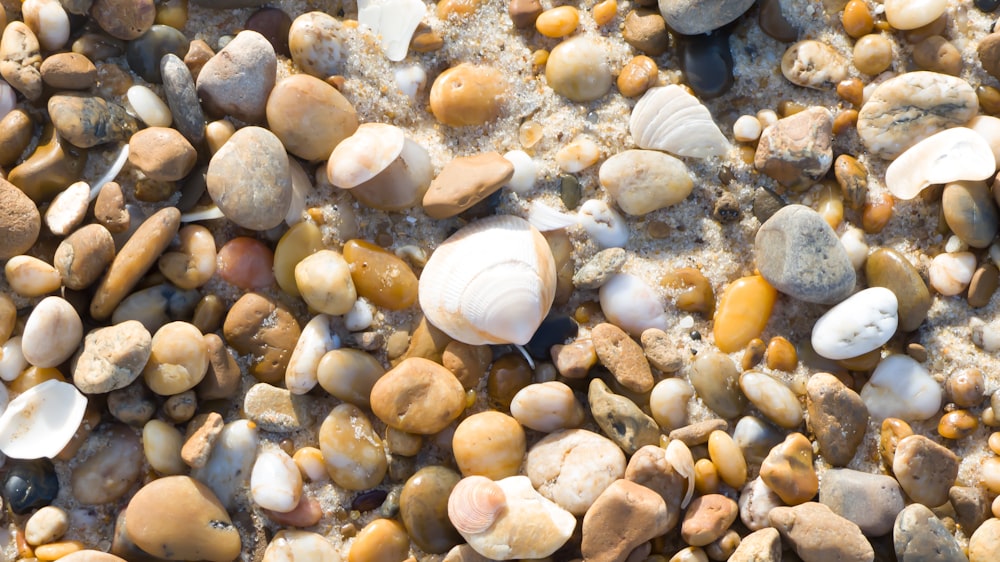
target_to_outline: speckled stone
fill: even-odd
[[[35,100],[41,95],[43,85],[40,69],[42,60],[38,39],[28,26],[20,21],[12,21],[4,27],[0,43],[0,76],[19,92],[30,100]]]
[[[652,388],[654,381],[649,364],[645,357],[641,346],[636,342],[624,331],[612,324],[606,323],[600,323],[592,329],[591,336],[598,357],[601,362],[623,386],[635,392],[647,392]]]
[[[94,394],[105,393],[128,386],[140,375],[151,353],[151,334],[139,321],[130,320],[115,325],[95,330],[89,333],[84,340],[83,352],[75,362],[73,370],[73,382],[83,393]]]
[[[207,112],[220,116],[228,115],[249,123],[260,123],[264,121],[266,103],[276,80],[277,60],[273,46],[265,37],[255,31],[245,30],[240,33],[205,64],[197,78],[197,91]]]
[[[737,518],[739,511],[737,503],[731,499],[720,494],[707,494],[696,498],[688,506],[681,528],[681,535],[687,543],[693,546],[706,546],[721,537]]]
[[[958,475],[960,460],[953,452],[922,435],[911,435],[899,441],[893,458],[892,469],[901,487],[912,500],[930,507],[936,507],[947,502],[949,489],[953,486]]]
[[[620,478],[606,488],[583,517],[581,551],[586,560],[596,562],[614,562],[625,559],[636,547],[669,531],[666,504],[657,493],[637,483]]]
[[[810,377],[806,387],[807,397],[808,424],[816,439],[820,453],[825,460],[834,466],[845,466],[851,461],[864,438],[870,416],[864,403],[858,394],[846,386],[836,377],[827,373],[818,373]]]
[[[781,120],[763,130],[754,156],[754,164],[757,169],[782,184],[788,186],[798,184],[805,181],[814,181],[824,176],[833,163],[832,141],[833,114],[824,107],[814,106]]]
[[[193,144],[197,146],[205,139],[205,117],[199,99],[194,79],[189,69],[181,59],[173,53],[169,53],[160,60],[160,68],[166,100],[173,118],[173,125]]]
[[[0,259],[6,259],[23,253],[29,250],[37,240],[41,227],[41,216],[34,202],[22,191],[6,180],[0,179]]]
[[[239,354],[251,356],[249,372],[260,381],[267,382],[276,382],[283,380],[290,358],[301,333],[300,328],[292,313],[282,304],[258,293],[249,293],[242,296],[229,310],[223,326],[223,333],[228,344]]]
[[[48,57],[43,61],[40,70],[43,81],[48,85],[54,88],[61,89],[85,90],[91,87],[96,83],[97,75],[97,70],[94,64],[84,55],[76,53],[59,53]]]
[[[206,177],[207,189],[212,198],[229,220],[240,226],[254,230],[266,230],[281,224],[287,213],[292,200],[292,181],[288,157],[280,140],[268,130],[258,127],[247,127],[237,131],[211,159]]]
[[[247,418],[254,422],[261,430],[279,433],[288,433],[312,426],[313,417],[311,411],[313,399],[308,396],[293,395],[288,390],[265,383],[259,383],[252,386],[244,398],[243,408]]]
[[[588,402],[593,417],[604,433],[627,453],[632,454],[644,446],[659,443],[660,430],[654,419],[645,414],[632,400],[612,392],[605,383],[597,378],[593,378],[589,384]]]
[[[896,480],[890,476],[874,474],[847,469],[833,469],[825,472],[819,488],[819,501],[841,516],[855,523],[866,536],[879,537],[892,531],[896,517],[905,505],[902,490]]]
[[[925,505],[914,503],[902,510],[897,516],[893,530],[893,541],[897,559],[901,562],[945,561],[964,561],[966,558],[959,543],[938,517]]]
[[[137,39],[152,27],[156,16],[156,8],[153,0],[95,0],[91,10],[92,17],[106,32],[114,37],[127,41]]]
[[[60,136],[77,147],[88,148],[104,143],[126,141],[138,128],[138,122],[126,112],[123,107],[99,97],[83,94],[58,94],[49,99],[47,107],[53,124]]]
[[[812,561],[838,560],[844,562],[872,562],[874,558],[874,550],[857,525],[833,512],[829,507],[814,501],[793,507],[777,507],[771,510],[769,517],[772,525],[777,528],[783,539],[788,541],[803,560]]]

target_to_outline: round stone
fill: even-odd
[[[897,310],[898,304],[895,294],[889,289],[882,287],[871,287],[853,295],[828,311],[814,324],[811,342],[814,350],[821,356],[836,360],[847,359],[862,355],[878,348],[885,343],[894,335],[898,322]]]
[[[583,515],[611,483],[624,476],[626,465],[625,456],[620,448],[607,438],[584,429],[571,429],[552,433],[535,444],[528,453],[523,471],[531,480],[533,486],[544,496],[573,514]]]
[[[297,74],[284,79],[277,83],[269,96],[266,107],[267,121],[270,129],[281,141],[289,152],[306,160],[317,161],[328,158],[336,145],[352,134],[358,128],[358,119],[354,107],[336,88],[317,78],[306,74]]]
[[[818,180],[826,174],[833,162],[832,141],[833,116],[829,110],[823,107],[814,106],[780,120],[763,130],[754,157],[754,167],[786,186],[797,186],[805,182]]]
[[[44,299],[35,306],[26,322],[21,342],[21,348],[25,360],[37,367],[56,367],[71,357],[78,347],[83,336],[83,326],[79,315],[70,303],[60,297],[52,296]]]
[[[943,393],[940,385],[923,365],[906,355],[890,355],[882,360],[875,369],[871,377],[862,389],[860,395],[872,416],[877,420],[891,417],[910,421],[928,419],[937,413],[942,403]]]
[[[961,181],[947,184],[944,189],[941,204],[945,220],[951,230],[964,242],[973,248],[984,248],[990,245],[1000,227],[1000,219],[994,197],[984,181]]]
[[[91,15],[101,28],[114,37],[127,41],[137,39],[149,30],[154,23],[156,15],[156,8],[153,0],[96,0],[91,10]]]
[[[196,82],[197,91],[207,112],[219,116],[228,115],[249,123],[259,123],[264,121],[266,103],[276,81],[277,60],[273,45],[257,31],[244,30],[206,63],[198,74]]]
[[[128,140],[138,127],[138,123],[122,106],[99,97],[78,93],[66,93],[52,96],[49,100],[47,106],[53,125],[60,136],[75,146],[82,148],[89,148],[97,145]]]
[[[459,469],[463,476],[480,475],[495,480],[518,474],[526,451],[526,439],[524,430],[515,418],[497,411],[485,411],[467,417],[456,427],[452,440],[452,448]]]
[[[211,159],[206,177],[207,189],[212,198],[226,217],[238,225],[253,230],[266,230],[277,226],[284,220],[292,201],[292,184],[288,158],[281,140],[268,130],[258,127],[247,127],[237,131]]]
[[[659,0],[659,8],[668,26],[677,33],[687,35],[697,35],[709,32],[719,28],[733,21],[748,10],[753,4],[753,0],[723,0],[709,4],[696,0]]]
[[[433,434],[442,430],[465,409],[465,392],[457,378],[449,371],[437,363],[418,357],[409,357],[389,371],[376,382],[371,392],[372,411],[387,425],[409,433]]]
[[[889,24],[895,29],[904,30],[913,30],[929,24],[938,19],[945,11],[948,4],[946,0],[920,0],[916,1],[900,0],[885,0],[885,14]]]
[[[439,122],[455,127],[468,126],[478,126],[494,120],[499,116],[506,92],[506,81],[502,74],[494,68],[463,63],[441,73],[435,80],[430,91],[430,104],[432,113]]]
[[[552,49],[546,63],[545,74],[548,85],[558,94],[576,102],[587,102],[596,100],[604,96],[611,88],[613,79],[604,46],[596,40],[588,37],[578,36],[562,42]]]
[[[38,237],[41,227],[41,216],[34,202],[20,189],[7,181],[0,179],[0,259],[7,259],[28,251],[34,244]]]
[[[97,281],[115,257],[115,246],[113,237],[107,229],[99,224],[91,224],[78,229],[60,243],[53,258],[53,264],[60,274],[63,284],[68,288],[76,290],[84,289]]]
[[[337,18],[320,11],[314,11],[300,15],[293,21],[288,34],[289,44],[292,59],[302,71],[322,80],[339,74],[344,52],[343,42],[346,38],[346,32],[342,24]]]
[[[644,215],[656,210],[674,205],[686,199],[693,189],[694,183],[690,173],[682,161],[666,153],[650,150],[626,150],[607,159],[600,167],[599,178],[601,184],[625,213],[636,216]]]
[[[129,161],[152,180],[169,182],[183,179],[193,168],[197,159],[197,152],[182,134],[175,129],[164,127],[152,127],[141,130],[129,138]]]
[[[319,436],[320,446],[329,475],[337,485],[350,490],[366,490],[378,485],[384,477],[388,468],[383,442],[374,431],[367,415],[357,407],[349,404],[340,404],[333,409],[321,425]]]
[[[54,501],[59,491],[59,480],[53,463],[48,459],[43,458],[35,460],[16,460],[8,461],[6,468],[6,474],[3,481],[3,497],[10,508],[15,514],[21,515],[28,514],[31,510],[49,505]]]
[[[57,89],[85,90],[94,85],[97,78],[97,68],[86,56],[76,53],[60,53],[47,57],[42,63],[40,70],[43,81],[48,85]]]
[[[901,511],[897,517],[892,534],[897,560],[918,560],[925,559],[948,560],[962,560],[966,559],[963,549],[949,528],[925,504],[913,503]]]
[[[681,535],[687,543],[693,546],[706,546],[721,537],[735,520],[739,512],[737,503],[731,499],[719,494],[707,494],[694,499],[687,508],[681,528]]]
[[[886,287],[895,294],[898,304],[898,330],[909,332],[917,329],[926,317],[932,302],[929,291],[918,271],[903,255],[890,248],[879,248],[870,254],[865,263],[865,274],[870,287]]]
[[[264,382],[276,382],[283,379],[289,360],[301,333],[300,328],[295,318],[286,307],[258,293],[248,293],[239,299],[228,312],[223,327],[223,333],[227,342],[237,353],[251,356],[249,372],[258,379]]]

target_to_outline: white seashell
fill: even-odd
[[[234,509],[239,495],[245,491],[247,482],[255,460],[258,443],[258,432],[255,424],[247,420],[236,420],[225,425],[212,449],[210,456],[204,467],[192,469],[191,476],[209,487],[224,506],[230,510]]]
[[[602,310],[608,320],[637,338],[647,329],[654,328],[665,330],[668,322],[663,302],[658,294],[640,278],[630,274],[620,273],[614,275],[603,284],[599,291],[599,298]]]
[[[989,143],[979,133],[964,127],[955,127],[935,134],[917,143],[898,156],[886,169],[885,180],[886,186],[895,197],[905,200],[912,199],[928,186],[962,180],[985,180],[994,174],[997,162]]]
[[[559,430],[579,427],[584,421],[584,409],[575,396],[571,388],[561,382],[551,381],[527,385],[516,393],[510,404],[511,415],[522,425],[534,430],[549,433]]]
[[[565,213],[536,200],[531,203],[529,209],[528,220],[532,226],[542,232],[547,232],[573,226],[580,223],[577,215],[573,213]]]
[[[172,425],[157,419],[152,419],[143,426],[142,440],[145,457],[150,466],[158,473],[165,476],[170,475],[184,474],[188,468],[181,455],[184,439],[180,432]]]
[[[0,80],[0,120],[15,108],[17,103],[16,92],[9,84],[2,80]]]
[[[0,380],[8,382],[15,380],[29,364],[22,351],[22,336],[15,336],[10,338],[0,346]]]
[[[649,405],[652,416],[659,425],[667,431],[685,426],[688,420],[687,407],[688,401],[694,396],[695,392],[692,386],[682,378],[668,378],[661,381],[654,386],[649,397]]]
[[[298,504],[301,497],[303,483],[300,471],[292,458],[281,449],[276,448],[261,453],[257,458],[253,467],[250,480],[250,489],[252,498],[256,504],[263,508],[282,513],[286,513],[293,510]]]
[[[288,363],[285,374],[285,383],[288,390],[293,394],[307,394],[317,383],[317,369],[322,358],[328,351],[340,347],[340,340],[331,330],[331,317],[325,314],[319,314],[308,322],[302,330]]]
[[[138,117],[149,127],[169,127],[173,120],[171,112],[167,104],[154,92],[148,87],[141,85],[133,85],[127,92],[127,100]]]
[[[676,155],[701,159],[725,155],[730,149],[730,143],[715,123],[708,109],[695,97],[677,85],[649,89],[634,107],[629,122],[629,129],[637,145],[642,148],[666,151]]]
[[[390,61],[397,62],[404,59],[414,32],[427,11],[426,5],[421,0],[358,0],[358,22],[362,25],[368,26],[379,39],[381,43],[386,56]]]
[[[677,474],[679,474],[687,480],[687,490],[681,504],[681,508],[686,508],[693,496],[695,483],[694,461],[692,453],[685,443],[676,439],[670,441],[665,451],[665,458]]]
[[[403,130],[392,125],[377,123],[364,123],[349,137],[337,145],[330,156],[327,169],[330,182],[335,186],[344,189],[351,189],[370,180],[383,171],[400,156],[405,140]]]
[[[531,191],[534,187],[536,179],[538,167],[530,155],[522,150],[512,150],[502,156],[514,165],[514,173],[507,184],[510,189],[519,194],[524,195]]]
[[[365,330],[370,327],[374,320],[374,311],[372,306],[366,298],[359,297],[355,302],[350,311],[344,315],[344,327],[348,330],[353,332]]]
[[[488,529],[496,520],[507,506],[506,496],[501,488],[493,481],[483,476],[475,475],[464,478],[458,482],[450,493],[448,503],[448,513],[449,519],[458,531],[463,534],[476,534]]]
[[[801,424],[803,417],[803,412],[798,398],[790,388],[780,381],[766,374],[755,371],[747,371],[740,376],[739,383],[741,389],[749,401],[755,405],[766,417],[780,427],[787,429],[794,429]]]
[[[601,248],[624,247],[628,241],[629,235],[628,225],[624,219],[604,201],[592,199],[582,203],[579,212],[579,222]]]
[[[306,208],[306,197],[313,192],[314,188],[309,176],[298,161],[293,158],[289,158],[289,168],[292,181],[292,199],[287,213],[285,219],[286,224],[291,226],[301,221]]]
[[[72,184],[55,197],[46,211],[44,217],[44,222],[51,232],[58,236],[65,236],[71,233],[84,219],[90,202],[90,195],[91,187],[85,182],[79,181]]]
[[[472,345],[510,343],[522,345],[527,343],[549,311],[554,299],[556,283],[555,262],[548,244],[542,235],[525,220],[514,216],[494,216],[465,226],[441,244],[431,256],[419,279],[419,301],[424,314],[431,323],[455,339]]]
[[[943,253],[934,257],[928,269],[928,276],[931,287],[941,294],[947,296],[957,295],[966,289],[971,282],[976,268],[976,256],[970,252],[957,252],[955,253]]]
[[[268,545],[263,555],[262,562],[340,562],[342,559],[333,544],[320,534],[304,531],[287,529],[278,532]]]
[[[55,380],[48,380],[29,389],[10,402],[0,419],[0,450],[9,457],[20,459],[33,459],[56,456],[69,442],[79,427],[87,407],[87,399],[71,384]]]
[[[925,367],[907,355],[890,355],[882,360],[875,369],[871,377],[861,390],[860,395],[875,422],[888,417],[894,417],[909,421],[925,420],[934,416],[941,407],[942,397],[941,385],[933,378]]]
[[[493,560],[532,559],[545,558],[551,555],[568,541],[576,526],[577,520],[572,514],[541,495],[532,487],[530,479],[525,476],[512,476],[493,483],[506,497],[506,508],[497,513],[491,525],[478,532],[463,531],[466,522],[460,521],[457,525],[452,517],[452,498],[456,497],[455,493],[466,479],[489,480],[479,476],[473,476],[460,481],[449,498],[449,517],[455,527],[476,553]]]
[[[90,200],[92,201],[97,198],[98,194],[105,184],[116,179],[127,161],[129,153],[129,145],[126,143],[119,148],[118,154],[106,172],[92,184],[90,195]],[[133,228],[137,228],[142,221],[132,222]],[[126,208],[134,215],[133,210],[127,204]],[[128,231],[128,236],[131,236],[132,231]],[[123,232],[118,236],[124,236]]]
[[[412,100],[416,101],[418,95],[422,93],[426,87],[427,77],[426,71],[419,64],[415,64],[397,68],[394,72],[394,77],[397,85],[402,92]]]
[[[21,8],[24,22],[36,35],[42,50],[50,52],[58,50],[65,46],[70,36],[71,28],[68,15],[59,0],[24,0]]]

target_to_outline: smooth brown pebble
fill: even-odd
[[[465,391],[452,373],[437,363],[422,358],[412,357],[404,360],[377,381],[371,392],[372,411],[387,425],[410,433],[423,434],[433,434],[439,432],[461,414],[465,407]]]
[[[425,211],[431,218],[442,219],[454,216],[468,209],[501,188],[514,175],[514,165],[498,153],[490,151],[470,156],[458,157],[448,162],[431,183],[423,198],[422,205]]]
[[[432,113],[439,122],[455,127],[482,125],[495,119],[499,116],[507,87],[505,79],[501,73],[491,67],[462,63],[443,72],[435,79],[430,91],[430,104]]]
[[[60,243],[53,258],[53,264],[60,274],[63,284],[69,289],[82,290],[94,283],[112,262],[115,256],[115,244],[112,235],[105,227],[98,224],[89,224],[73,232]]]

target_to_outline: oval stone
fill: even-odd
[[[984,181],[960,181],[946,184],[942,196],[942,209],[945,220],[951,230],[964,242],[973,248],[985,248],[990,245],[998,231],[998,210],[992,194]]]
[[[410,433],[431,434],[439,432],[460,415],[465,406],[465,391],[456,377],[444,367],[429,360],[417,357],[411,357],[401,362],[378,380],[371,391],[372,410],[378,418],[391,427]]]
[[[869,255],[865,264],[865,273],[870,287],[886,287],[895,294],[898,305],[897,315],[898,319],[898,329],[907,332],[916,330],[926,317],[932,302],[929,290],[917,270],[904,256],[891,248],[880,248]]]
[[[253,230],[265,230],[278,226],[284,219],[292,202],[292,184],[288,157],[279,138],[266,129],[258,127],[246,127],[236,132],[211,159],[206,178],[208,192],[225,216],[238,225]]]
[[[889,289],[882,287],[871,287],[853,295],[828,311],[815,323],[812,332],[811,342],[814,349],[819,355],[831,359],[838,360],[856,357],[878,348],[889,340],[895,332],[898,324],[897,308],[898,304],[895,294]]]
[[[272,90],[266,106],[267,121],[270,129],[282,142],[289,152],[306,160],[316,161],[328,158],[336,145],[349,136],[358,128],[357,113],[349,101],[336,89],[320,79],[304,74],[297,74],[281,80]]]
[[[869,380],[862,389],[860,395],[874,419],[879,420],[890,417],[898,418],[908,421],[929,419],[937,413],[941,405],[943,393],[940,384],[933,378],[925,367],[907,355],[891,355],[880,362]]]
[[[25,252],[33,246],[38,237],[41,227],[41,216],[34,202],[22,191],[12,184],[0,178],[0,259],[7,259]]]
[[[197,92],[207,112],[220,116],[228,115],[249,123],[261,123],[265,117],[265,108],[269,95],[275,84],[277,67],[277,59],[273,46],[263,35],[251,30],[243,30],[203,66],[196,79]]]
[[[685,164],[680,160],[666,153],[650,150],[627,150],[611,157],[602,164],[599,170],[600,183],[611,195],[620,208],[629,215],[644,215],[656,210],[676,204],[686,199],[693,189],[694,182]]]
[[[457,544],[463,542],[461,537],[450,522],[447,510],[448,498],[452,490],[461,478],[459,474],[443,466],[428,466],[421,469],[408,479],[402,490],[399,501],[400,516],[412,541],[425,552],[439,554],[446,552]]]

